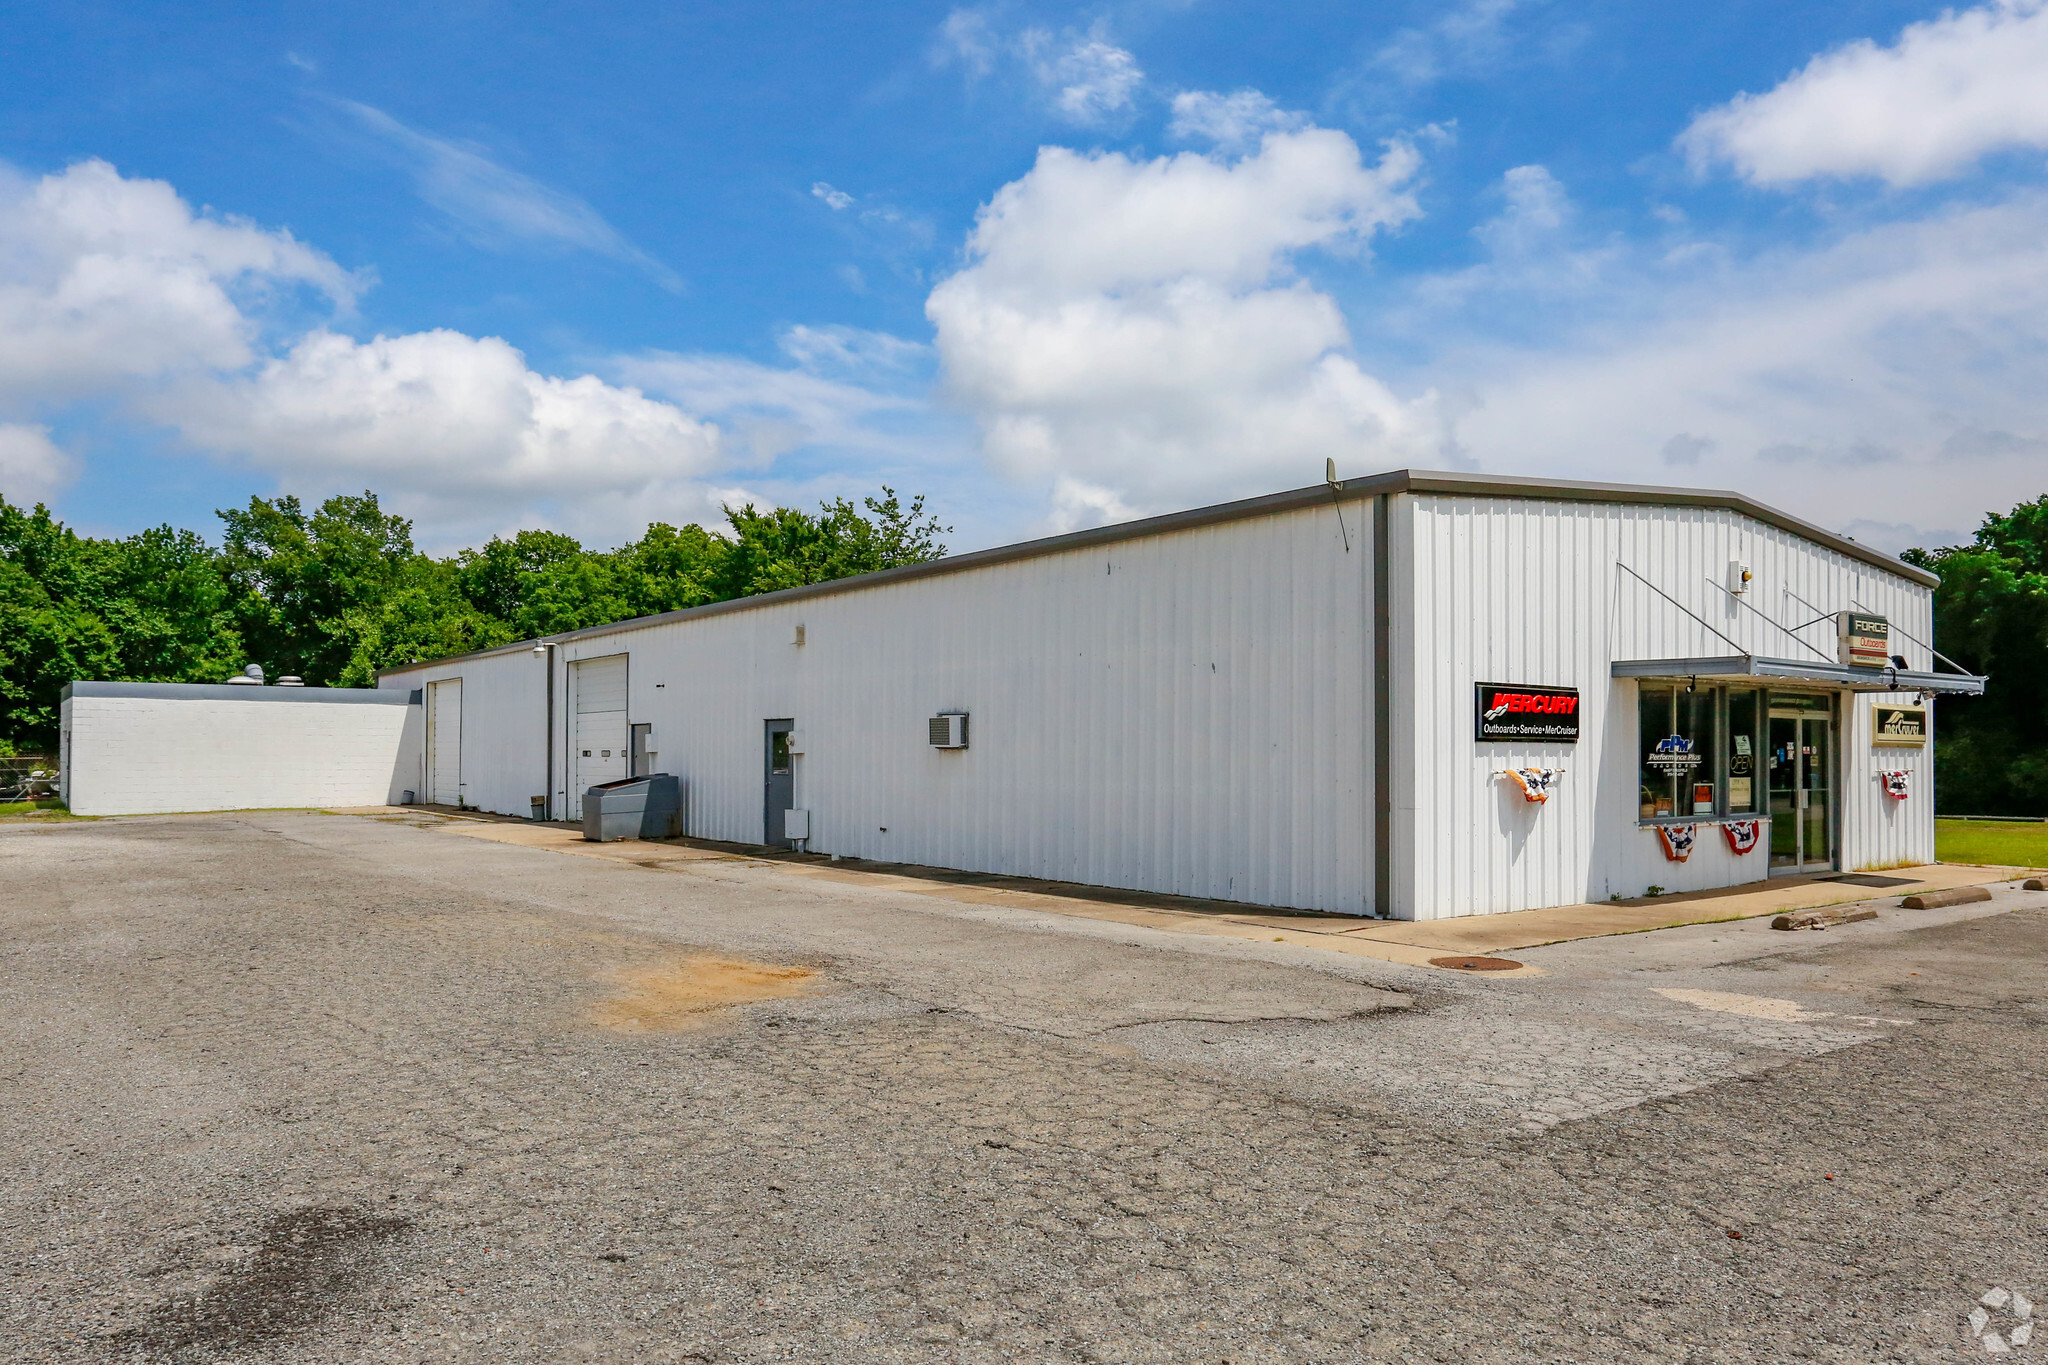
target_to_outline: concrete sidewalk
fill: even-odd
[[[1489,955],[1552,944],[1680,926],[1771,916],[1801,909],[2013,880],[2035,869],[1938,863],[1869,873],[1789,877],[1700,892],[1429,921],[1385,921],[1309,912],[1267,911],[1244,905],[1006,876],[845,860],[694,840],[587,843],[576,826],[414,807],[341,812],[391,820],[441,823],[450,832],[489,841],[627,863],[653,870],[686,871],[692,864],[737,863],[804,877],[859,884],[964,903],[1040,911],[1178,932],[1285,943],[1417,966],[1433,966],[1442,957]],[[1540,969],[1524,965],[1489,977],[1539,975]]]

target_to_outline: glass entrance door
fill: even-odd
[[[1779,693],[1772,697],[1767,735],[1768,795],[1771,820],[1770,871],[1783,873],[1833,871],[1836,863],[1833,817],[1834,729],[1828,697]]]

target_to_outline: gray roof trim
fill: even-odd
[[[1731,491],[1545,479],[1507,479],[1480,474],[1399,470],[1288,491],[982,550],[822,583],[584,628],[547,637],[558,643],[727,613],[779,606],[817,597],[865,589],[1319,506],[1335,501],[1358,501],[1386,494],[1419,493],[1593,503],[1716,508],[1734,511],[1930,588],[1939,582],[1938,576]],[[424,667],[529,651],[539,640],[529,639],[505,646],[380,670],[380,677]]]
[[[88,697],[190,701],[235,701],[369,705],[412,705],[409,693],[402,689],[335,688],[267,685],[190,684],[91,681],[75,681],[62,688],[61,698]]]
[[[1743,655],[1703,658],[1614,661],[1610,671],[1614,677],[1741,679],[1800,681],[1863,692],[1895,692],[1918,691],[1970,695],[1982,695],[1989,678],[1974,675],[1885,668],[1880,669]]]

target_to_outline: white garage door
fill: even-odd
[[[572,665],[575,708],[572,755],[574,763],[570,797],[570,819],[582,818],[582,795],[591,786],[629,776],[629,732],[627,718],[627,655],[578,662]]]
[[[428,799],[434,804],[461,805],[461,739],[462,683],[459,678],[429,684],[429,766]]]

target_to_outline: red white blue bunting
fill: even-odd
[[[1687,861],[1696,845],[1697,824],[1658,825],[1658,833],[1668,860],[1681,863]]]
[[[1887,770],[1880,773],[1887,795],[1895,799],[1904,800],[1909,796],[1909,772],[1901,770]]]
[[[1505,775],[1518,784],[1527,802],[1546,802],[1561,773],[1562,769],[1540,768],[1514,768],[1505,770]]]
[[[1721,827],[1731,850],[1738,855],[1746,854],[1756,846],[1760,838],[1762,821],[1755,819],[1725,821]]]

